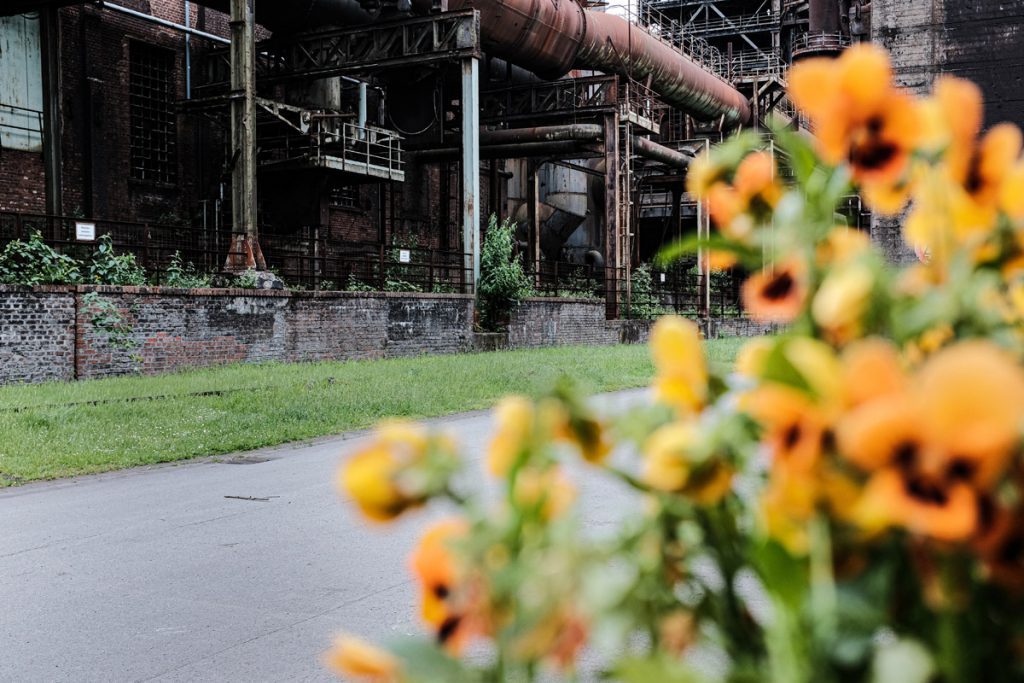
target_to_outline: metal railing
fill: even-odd
[[[311,112],[308,121],[308,131],[304,133],[293,132],[285,135],[261,137],[259,162],[265,165],[298,161],[307,161],[317,165],[353,173],[400,181],[404,179],[405,162],[401,136],[394,131],[370,125],[360,125],[344,120],[350,116],[328,112]]]
[[[466,268],[467,254],[457,250],[342,240],[331,236],[328,227],[308,226],[294,231],[263,230],[258,238],[268,267],[281,276],[289,286],[307,289],[349,289],[379,291],[471,292],[471,269]],[[235,235],[230,228],[96,219],[0,211],[0,251],[12,240],[25,240],[34,232],[39,232],[45,242],[57,250],[86,262],[95,251],[95,242],[76,240],[76,223],[87,222],[95,225],[95,238],[110,234],[115,252],[133,254],[153,285],[165,284],[168,265],[176,253],[184,264],[192,264],[199,273],[214,274],[222,272]]]
[[[702,314],[702,300],[701,293],[705,277],[697,272],[696,261],[692,259],[674,265],[666,271],[649,271],[649,283],[641,287],[635,273],[628,278],[626,269],[557,261],[542,261],[538,264],[527,264],[526,270],[533,286],[533,296],[589,299],[595,301],[607,301],[611,292],[621,318],[646,318],[669,314],[696,316]],[[740,290],[744,276],[739,270],[710,273],[710,295],[708,301],[708,313],[720,317],[741,316]]]
[[[840,33],[820,32],[808,33],[797,36],[792,42],[792,55],[796,57],[801,55],[817,53],[831,53],[838,52],[851,45],[850,38]]]
[[[773,51],[763,52],[756,50],[733,51],[729,63],[729,73],[732,78],[745,77],[768,77],[773,76],[780,77],[786,72],[786,65],[779,54]]]
[[[9,141],[15,138],[24,138],[27,143],[27,148],[32,148],[42,144],[42,136],[44,129],[44,113],[40,110],[31,109],[8,104],[0,103],[0,147],[9,146],[17,150],[22,147],[4,143],[5,139]]]
[[[730,17],[709,17],[706,12],[703,20],[696,19],[685,25],[686,28],[703,36],[722,36],[775,29],[779,24],[779,16],[763,13]]]

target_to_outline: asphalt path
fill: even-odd
[[[0,490],[0,681],[336,681],[319,661],[336,632],[349,631],[376,641],[420,632],[406,556],[424,525],[451,510],[436,507],[386,527],[367,526],[333,486],[339,463],[368,439],[366,431],[241,454]],[[588,533],[603,533],[636,501],[627,490],[581,465],[572,471],[581,489],[582,513]],[[491,486],[480,465],[493,422],[489,412],[475,412],[429,421],[454,433],[472,464],[463,485],[485,489]],[[644,390],[601,395],[595,405],[605,410],[647,400]]]

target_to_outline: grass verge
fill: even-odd
[[[80,382],[1,387],[0,397],[0,487],[28,482],[246,450],[368,427],[381,418],[391,416],[423,418],[488,407],[499,397],[511,393],[541,395],[562,375],[570,376],[586,391],[599,392],[642,386],[650,381],[652,369],[646,346],[566,347],[520,351],[368,361],[297,364],[236,365],[153,377],[128,377]],[[731,363],[742,341],[735,339],[709,341],[707,348],[712,363]]]

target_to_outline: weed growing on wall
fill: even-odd
[[[26,241],[16,240],[9,243],[0,255],[0,284],[38,285],[49,284],[75,284],[81,281],[81,273],[78,262],[70,256],[60,254],[44,242],[41,234],[35,230]]]
[[[107,234],[99,238],[97,246],[87,270],[86,275],[87,282],[94,284],[116,285],[123,286],[141,286],[146,284],[146,277],[144,269],[138,264],[133,254],[115,254],[111,236]]]
[[[106,339],[110,345],[117,348],[126,349],[134,348],[138,344],[132,337],[134,327],[121,310],[113,301],[100,295],[96,292],[89,292],[82,297],[82,303],[89,316],[90,323],[95,331]]]
[[[210,276],[199,272],[191,262],[184,264],[180,252],[175,251],[168,266],[162,283],[168,287],[187,288],[205,288],[210,286],[211,280]]]

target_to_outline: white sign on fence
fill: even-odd
[[[76,241],[95,241],[95,223],[85,222],[80,222],[76,221],[75,225],[76,231]]]
[[[399,263],[411,263],[411,255],[410,250],[401,249],[403,250],[399,250]]]

